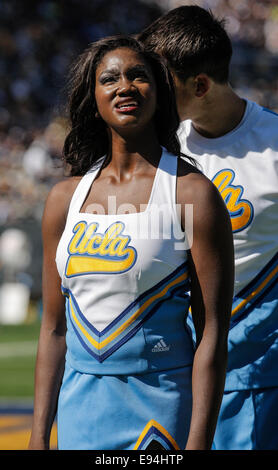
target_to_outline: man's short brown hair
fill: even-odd
[[[137,37],[144,44],[146,48],[159,54],[166,59],[170,68],[177,76],[180,80],[185,81],[188,77],[197,75],[204,72],[218,83],[227,83],[229,78],[229,67],[232,54],[232,47],[231,42],[224,28],[224,20],[219,20],[215,18],[211,12],[197,6],[182,6],[168,12],[159,18],[141,32]]]

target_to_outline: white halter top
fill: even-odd
[[[79,212],[101,167],[103,159],[94,169],[89,170],[80,181],[73,195],[69,209],[65,228],[57,248],[56,263],[62,282],[62,291],[66,297],[67,333],[67,359],[73,368],[88,373],[115,374],[133,374],[188,365],[192,363],[193,347],[185,322],[189,304],[189,281],[185,238],[176,209],[176,188],[177,158],[164,149],[155,176],[149,201],[145,210],[141,212],[108,215]]]

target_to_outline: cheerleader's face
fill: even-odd
[[[96,70],[95,91],[95,98],[99,115],[106,123],[110,128],[116,131],[139,131],[144,129],[152,121],[156,108],[156,86],[154,77],[150,67],[140,55],[140,54],[126,47],[121,47],[107,53],[99,64]]]

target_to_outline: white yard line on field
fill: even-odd
[[[36,354],[37,348],[37,341],[32,341],[10,342],[8,343],[0,344],[0,359],[13,357],[30,356]]]

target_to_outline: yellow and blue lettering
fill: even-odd
[[[238,232],[243,230],[252,222],[254,213],[253,207],[250,201],[241,198],[244,192],[243,187],[239,185],[237,186],[233,185],[232,183],[235,177],[234,171],[230,169],[223,169],[218,172],[214,177],[212,181],[218,189],[224,201],[229,212],[231,219],[233,233]]]
[[[84,221],[80,221],[74,226],[73,231],[74,234],[68,246],[68,252],[69,254],[66,267],[66,276],[70,277],[85,274],[107,274],[127,272],[135,263],[137,258],[137,253],[135,248],[129,245],[130,241],[130,236],[124,234],[124,224],[118,221],[110,225],[103,234],[97,232],[99,224],[94,222],[89,225]]]

